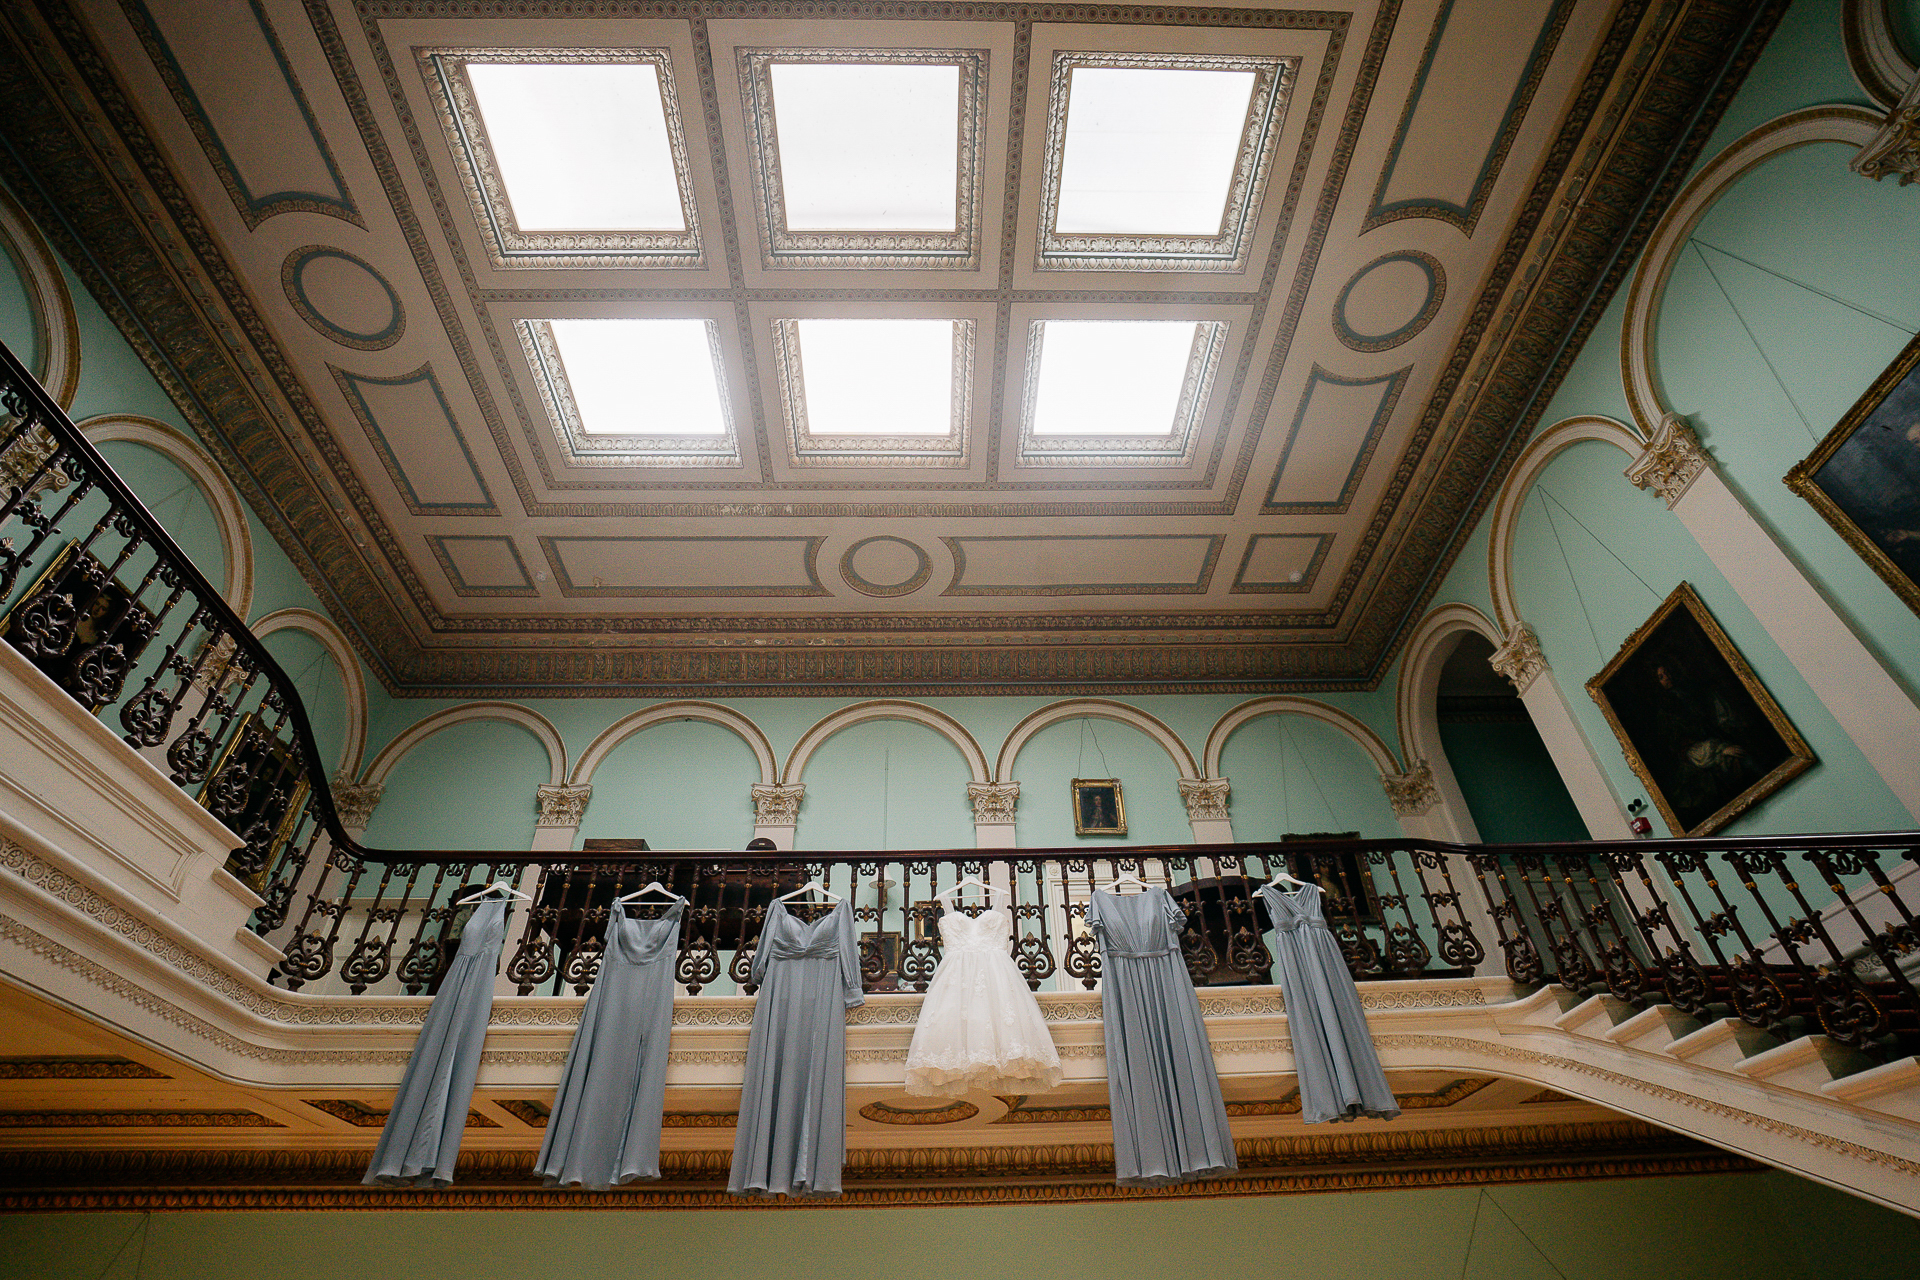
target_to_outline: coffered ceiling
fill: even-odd
[[[1360,687],[1375,681],[1620,274],[1622,262],[1771,26],[1773,6],[1609,0],[1330,0],[1323,8],[671,3],[496,4],[465,0],[47,0],[6,14],[1,167],[396,693],[1143,691]]]

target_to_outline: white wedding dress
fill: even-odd
[[[1036,1000],[1010,955],[1012,920],[1005,908],[993,907],[975,918],[950,909],[938,917],[944,955],[928,987],[908,1054],[905,1075],[905,1092],[917,1096],[958,1097],[970,1091],[1023,1095],[1053,1089],[1061,1080],[1060,1061]]]

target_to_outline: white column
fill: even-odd
[[[1015,811],[1020,785],[1017,781],[1001,783],[967,783],[967,797],[973,809],[977,848],[1011,848],[1016,846],[1016,824]]]
[[[750,789],[755,811],[754,838],[770,839],[779,850],[793,850],[799,807],[804,795],[804,784],[782,784],[768,785],[756,784]]]
[[[1535,636],[1524,624],[1517,623],[1489,660],[1494,669],[1513,682],[1592,838],[1601,840],[1633,837],[1623,807],[1572,714],[1555,680],[1545,677],[1551,674]]]
[[[1625,472],[1638,487],[1657,491],[1863,755],[1912,815],[1920,819],[1920,706],[1870,652],[1835,609],[1726,484],[1686,423],[1669,413],[1644,452]]]
[[[1182,778],[1178,780],[1179,793],[1187,811],[1194,842],[1198,844],[1234,843],[1234,837],[1229,814],[1230,780],[1223,778],[1194,779]]]

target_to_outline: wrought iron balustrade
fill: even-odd
[[[1121,870],[1166,886],[1189,912],[1183,952],[1197,983],[1268,981],[1264,910],[1251,890],[1282,864],[1328,887],[1330,920],[1357,978],[1434,976],[1483,969],[1496,946],[1510,978],[1708,1017],[1733,1015],[1785,1037],[1819,1030],[1848,1045],[1875,1050],[1920,1048],[1920,1007],[1911,973],[1920,962],[1920,833],[1473,847],[1407,840],[1095,849],[743,854],[405,852],[364,849],[342,827],[307,713],[284,670],[10,351],[0,350],[0,639],[122,735],[233,830],[238,842],[227,866],[265,899],[250,926],[285,953],[273,977],[294,990],[431,992],[458,942],[461,892],[504,876],[529,888],[534,904],[516,908],[506,974],[520,991],[582,990],[591,983],[613,897],[656,877],[689,897],[679,977],[689,992],[745,987],[758,927],[775,892],[811,873],[855,900],[867,986],[875,990],[923,988],[939,958],[932,894],[973,873],[1012,893],[1015,961],[1034,986],[1093,987],[1099,960],[1084,925],[1086,894]]]

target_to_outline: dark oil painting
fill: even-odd
[[[1716,831],[1814,763],[1814,756],[1688,583],[1682,583],[1623,645],[1619,653],[1587,686],[1617,735],[1628,760],[1676,836],[1700,836]]]

